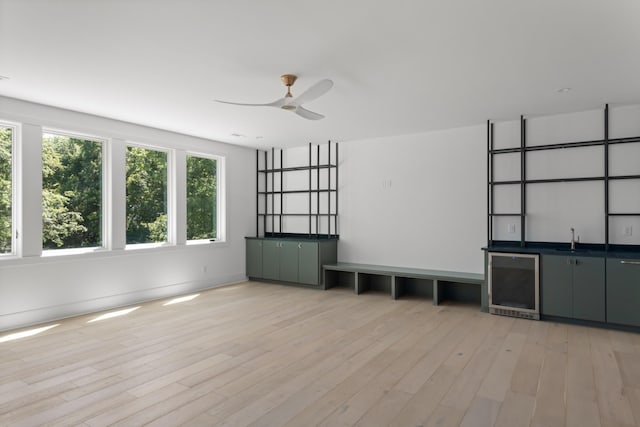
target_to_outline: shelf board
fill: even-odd
[[[331,164],[326,164],[322,165],[300,166],[280,168],[268,169],[259,169],[258,172],[261,173],[277,173],[282,172],[301,171],[305,171],[321,169],[337,168],[337,165]]]
[[[599,181],[604,181],[605,178],[602,175],[597,177],[586,177],[564,178],[554,178],[546,179],[526,180],[525,183],[528,184],[552,183],[575,182]]]
[[[602,176],[598,176],[596,177],[585,177],[563,178],[536,179],[532,179],[523,181],[518,180],[508,181],[498,181],[490,182],[490,185],[504,185],[529,184],[551,183],[572,182],[600,181],[604,181],[606,179]]]
[[[526,215],[519,213],[491,213],[493,214],[489,214],[489,216],[500,217],[522,217]]]
[[[265,213],[259,213],[256,215],[261,216],[283,216],[281,217],[288,216],[298,217],[321,216],[337,216],[337,214],[333,213],[327,214],[329,213]]]
[[[298,190],[272,191],[263,192],[265,191],[258,192],[259,195],[270,195],[277,194],[275,195],[284,194],[299,194],[318,193],[331,192],[335,192],[338,190],[334,189],[314,189],[310,190]]]
[[[525,152],[572,148],[595,146],[602,146],[607,142],[604,138],[599,140],[581,141],[561,143],[530,146],[524,147]],[[640,137],[628,137],[626,138],[621,138],[609,139],[607,144],[640,143]],[[524,148],[518,147],[508,147],[510,148],[505,148],[489,150],[490,154],[500,154],[517,153],[521,152]]]
[[[607,215],[612,216],[640,216],[640,213],[610,213]]]
[[[609,176],[609,179],[612,180],[617,180],[636,179],[640,179],[640,175],[620,175],[616,176]]]
[[[516,147],[512,148],[508,148],[498,149],[489,150],[490,153],[493,154],[501,154],[514,153],[518,153],[522,150],[521,149],[520,147]]]
[[[519,180],[512,180],[510,181],[495,181],[488,183],[491,185],[519,185],[523,182]]]
[[[640,142],[640,136],[636,136],[638,137],[617,138],[613,139],[609,139],[609,144],[613,144],[632,143],[636,143]]]

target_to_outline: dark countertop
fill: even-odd
[[[528,253],[554,255],[600,257],[640,259],[640,246],[634,245],[610,245],[607,250],[604,244],[586,244],[576,243],[576,249],[572,251],[569,243],[549,242],[526,242],[524,247],[520,246],[520,242],[495,241],[489,246],[482,247],[482,250],[492,252],[515,253]]]
[[[318,242],[339,240],[339,236],[332,235],[330,238],[326,234],[317,236],[313,235],[309,236],[308,234],[284,234],[279,236],[270,236],[260,237],[250,236],[246,236],[245,239],[264,240],[274,240],[283,241],[281,240],[296,241]]]

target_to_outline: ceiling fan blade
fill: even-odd
[[[286,100],[286,98],[282,98],[270,103],[255,104],[245,103],[239,103],[219,100],[215,100],[216,102],[221,103],[233,105],[244,106],[258,107],[263,106],[274,107],[278,107],[278,108],[285,104]]]
[[[319,120],[325,117],[324,115],[310,111],[300,106],[298,106],[295,110],[294,112],[298,115],[306,119],[313,120]]]
[[[314,100],[323,95],[331,89],[334,83],[329,79],[324,79],[312,86],[300,95],[295,98],[293,102],[297,105],[300,105],[310,101]]]

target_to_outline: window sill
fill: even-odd
[[[0,256],[0,268],[5,267],[31,265],[65,262],[74,262],[91,259],[103,259],[134,256],[137,254],[147,254],[189,250],[194,251],[205,249],[205,243],[209,245],[209,248],[214,247],[220,248],[229,246],[229,243],[225,241],[210,242],[206,240],[202,243],[195,241],[191,241],[184,245],[177,245],[166,243],[143,244],[129,245],[124,249],[91,248],[51,250],[43,251],[42,255],[38,256],[18,256],[14,254],[5,254]]]
[[[213,245],[220,246],[226,245],[227,242],[223,240],[199,239],[197,240],[188,240],[186,243],[187,246],[209,245]]]
[[[78,255],[85,254],[89,253],[102,252],[106,251],[106,248],[102,247],[90,247],[88,248],[80,248],[58,249],[53,249],[43,250],[42,255],[43,258],[50,257],[54,257],[72,255]]]
[[[167,242],[159,242],[155,243],[146,243],[132,244],[128,244],[124,247],[126,251],[132,250],[149,249],[153,249],[167,247],[171,247],[176,246]]]

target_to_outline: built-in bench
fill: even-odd
[[[347,263],[323,264],[323,286],[325,290],[335,286],[350,286],[357,295],[369,289],[389,292],[393,299],[397,299],[405,292],[428,296],[432,297],[434,305],[439,305],[447,291],[443,285],[465,284],[472,285],[478,300],[483,306],[484,302],[482,296],[485,279],[483,274],[446,271],[361,264]]]

